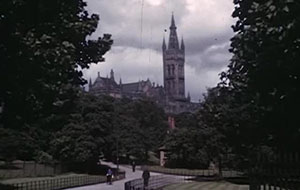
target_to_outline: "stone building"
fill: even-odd
[[[96,95],[108,95],[113,97],[118,98],[126,97],[135,100],[133,99],[147,98],[145,97],[152,99],[161,105],[164,104],[164,96],[165,98],[164,90],[163,86],[156,85],[153,83],[148,79],[146,81],[142,80],[137,82],[129,83],[122,83],[121,78],[119,84],[116,83],[114,76],[114,72],[115,71],[111,70],[110,75],[110,77],[101,77],[99,71],[97,77],[93,83],[91,79],[90,78],[89,85],[89,92]]]
[[[185,47],[183,37],[180,44],[179,44],[174,17],[172,14],[169,39],[167,46],[165,38],[163,40],[162,47],[163,69],[163,80],[164,86],[156,85],[148,79],[132,83],[122,83],[121,78],[119,84],[116,83],[113,70],[110,73],[110,77],[101,77],[99,72],[95,82],[89,81],[89,91],[92,93],[97,95],[104,94],[117,98],[127,97],[131,99],[137,99],[146,97],[154,100],[158,105],[163,107],[166,113],[170,115],[185,112],[194,112],[200,104],[191,102],[190,95],[185,96],[185,75],[184,71],[185,63]],[[175,122],[169,121],[170,124]]]
[[[121,90],[120,85],[116,83],[114,78],[114,74],[113,70],[111,70],[110,77],[102,77],[100,76],[100,72],[98,72],[98,75],[95,81],[92,84],[92,80],[90,78],[89,85],[89,92],[96,95],[101,95],[103,94],[108,95],[117,98],[121,98]]]

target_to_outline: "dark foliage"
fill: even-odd
[[[90,16],[85,9],[86,3],[81,0],[64,2],[56,0],[50,1],[14,1],[1,1],[0,6],[0,28],[1,32],[0,41],[0,84],[1,88],[0,93],[0,102],[1,110],[0,121],[4,128],[22,128],[24,125],[33,123],[39,119],[48,116],[72,105],[72,101],[76,95],[78,89],[74,88],[86,83],[82,76],[81,68],[88,68],[90,63],[96,63],[103,60],[102,55],[109,50],[112,41],[109,34],[97,40],[85,40],[96,30],[99,19],[99,16],[94,14]]]
[[[299,84],[300,38],[300,16],[299,12],[300,4],[298,1],[291,0],[269,1],[234,1],[236,6],[233,16],[239,20],[233,27],[236,34],[232,39],[231,47],[230,51],[234,54],[227,72],[222,74],[224,81],[233,92],[234,102],[237,107],[244,108],[241,113],[249,118],[244,118],[244,123],[254,123],[249,126],[241,124],[240,129],[244,131],[248,129],[248,135],[253,136],[252,141],[246,144],[248,148],[258,147],[263,144],[277,149],[294,151],[298,149],[300,137],[298,110],[300,105],[299,96]]]
[[[4,137],[1,144],[0,157],[4,159],[32,159],[41,152],[49,150],[49,144],[53,132],[59,130],[65,125],[69,115],[74,108],[74,102],[81,90],[80,86],[87,82],[83,79],[81,69],[88,68],[90,64],[104,61],[103,55],[109,50],[112,42],[108,33],[96,40],[86,40],[96,30],[99,19],[99,15],[89,15],[85,8],[86,4],[83,0],[69,1],[46,1],[12,0],[12,1],[0,1],[0,87],[0,135]]]

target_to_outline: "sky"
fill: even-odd
[[[185,79],[186,95],[189,92],[193,101],[197,101],[202,98],[207,89],[216,85],[219,81],[219,73],[226,70],[227,66],[232,55],[228,51],[230,44],[230,39],[234,34],[231,27],[236,21],[231,17],[234,7],[232,0],[86,0],[89,13],[99,14],[100,20],[97,30],[88,38],[96,39],[106,33],[111,34],[114,42],[110,51],[104,55],[105,61],[97,64],[92,64],[89,69],[83,71],[85,78],[95,80],[99,71],[102,77],[109,75],[111,69],[114,70],[116,82],[122,77],[122,83],[136,82],[149,79],[159,85],[163,85],[162,41],[165,35],[168,44],[169,30],[171,22],[171,16],[173,11],[179,40],[184,39],[186,55],[185,70]]]

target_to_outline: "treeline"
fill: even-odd
[[[128,162],[131,160],[141,163],[146,163],[148,159],[148,151],[155,151],[161,146],[167,132],[168,127],[165,114],[162,108],[157,107],[156,103],[150,100],[145,100],[116,99],[109,96],[95,96],[80,90],[79,98],[74,101],[74,109],[63,115],[54,115],[49,118],[43,120],[43,123],[37,123],[24,129],[17,130],[6,128],[1,128],[1,157],[8,161],[16,159],[29,160],[35,160],[43,163],[50,163],[54,161],[58,161],[73,169],[82,169],[82,167],[94,167],[99,160],[99,156],[111,160],[116,161],[118,157]]]
[[[166,117],[163,110],[157,107],[156,103],[149,100],[137,100],[133,101],[125,98],[121,99],[117,99],[107,96],[95,96],[84,92],[82,96],[76,104],[78,108],[71,115],[66,125],[54,135],[54,139],[51,141],[50,148],[53,152],[54,157],[64,162],[73,162],[77,163],[86,162],[91,159],[95,159],[97,163],[100,154],[107,159],[116,161],[117,157],[122,158],[128,161],[135,159],[138,162],[146,162],[148,159],[148,151],[156,151],[164,139],[167,129],[167,124]]]

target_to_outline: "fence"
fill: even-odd
[[[14,187],[14,190],[57,190],[61,189],[74,187],[88,185],[106,182],[106,177],[104,176],[97,176],[87,175],[85,176],[76,176],[57,178],[49,179],[34,181],[25,182],[21,183],[15,183],[10,185]],[[116,179],[124,179],[125,177],[125,172],[119,172],[119,174]]]
[[[249,171],[250,185],[250,190],[257,190],[264,189],[262,190],[278,189],[283,190],[281,189],[290,190],[300,190],[300,165],[299,154],[280,154],[271,156],[261,155],[253,160],[252,166]]]
[[[72,187],[94,184],[103,182],[107,179],[103,176],[75,176],[71,177],[67,177],[61,178],[49,179],[37,181],[26,182],[22,183],[18,183],[12,184],[15,188],[13,189],[18,190],[55,190]]]
[[[59,174],[61,174],[62,169],[60,164],[56,163],[49,165],[51,164],[40,164],[33,161],[15,161],[11,163],[10,164],[11,169],[0,169],[0,178],[3,179],[14,178],[27,177],[46,176],[53,176]]]
[[[143,179],[138,179],[126,182],[124,186],[125,190],[141,190],[145,189],[150,190],[159,190],[163,188],[164,186],[176,183],[180,183],[184,181],[184,178],[174,177],[165,176],[161,176],[157,175],[159,176],[152,176],[150,177],[148,186],[144,188],[144,184]]]

